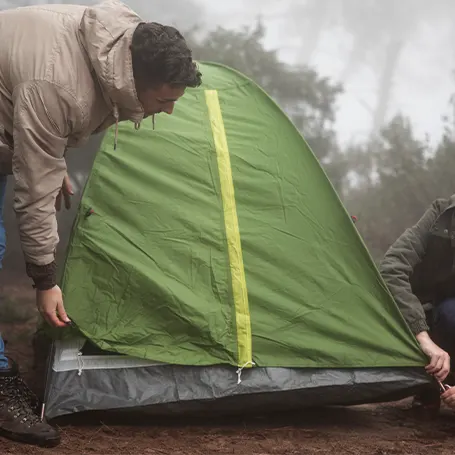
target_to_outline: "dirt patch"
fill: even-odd
[[[90,417],[72,416],[57,422],[62,434],[62,444],[54,449],[42,449],[0,440],[1,454],[26,454],[107,455],[204,455],[217,454],[260,455],[351,454],[383,455],[406,454],[412,455],[453,454],[455,450],[455,413],[444,409],[437,419],[425,419],[409,411],[410,399],[393,404],[307,410],[297,413],[244,418],[239,417],[215,421],[181,421],[144,419],[140,422],[123,416],[123,421],[106,414],[100,414]],[[8,277],[0,288],[0,302],[10,299],[8,314],[16,311],[17,318],[12,317],[0,324],[0,329],[8,342],[8,353],[19,361],[24,376],[31,384],[35,379],[32,364],[32,338],[38,318],[34,305],[34,293],[26,279],[12,279]]]
[[[104,421],[84,423],[78,422],[78,418],[68,419],[66,424],[60,426],[63,437],[63,443],[55,449],[38,449],[2,441],[2,453],[17,454],[65,453],[69,455],[80,454],[118,454],[133,455],[144,454],[159,455],[163,454],[184,455],[233,454],[243,455],[360,454],[385,455],[399,454],[426,455],[430,454],[452,454],[455,449],[455,419],[454,415],[445,410],[438,419],[431,421],[418,419],[409,412],[409,400],[391,405],[360,406],[351,408],[319,409],[298,414],[273,416],[226,422],[201,422],[191,425],[182,423],[176,424],[151,421],[133,425],[111,424],[107,415]]]

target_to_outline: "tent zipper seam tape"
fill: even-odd
[[[217,90],[205,90],[205,95],[214,142],[217,159],[220,180],[222,201],[231,275],[233,294],[236,316],[238,359],[238,366],[244,367],[253,366],[252,357],[252,345],[251,322],[246,281],[243,260],[238,219],[229,150],[218,94]]]

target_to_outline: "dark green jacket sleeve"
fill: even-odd
[[[389,249],[379,266],[380,272],[402,314],[413,333],[416,334],[429,329],[427,324],[423,307],[419,299],[413,294],[411,286],[410,279],[414,269],[422,260],[426,252],[430,230],[433,225],[439,216],[449,205],[449,200],[445,199],[437,199],[414,226],[406,230],[395,242]]]

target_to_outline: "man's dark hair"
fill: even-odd
[[[139,90],[144,90],[166,84],[176,87],[198,87],[201,83],[201,75],[184,38],[176,28],[155,23],[141,23],[136,29],[132,38],[131,48],[133,71],[136,85]]]

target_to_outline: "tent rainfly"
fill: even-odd
[[[159,116],[154,129],[150,120],[145,120],[138,131],[130,123],[120,124],[117,150],[113,148],[115,129],[107,131],[86,184],[71,236],[61,281],[68,314],[75,324],[52,342],[45,397],[45,410],[48,418],[89,410],[138,409],[152,413],[237,412],[287,409],[319,405],[346,405],[391,400],[410,395],[430,381],[424,370],[426,359],[397,308],[350,217],[310,148],[284,112],[252,81],[232,69],[212,63],[200,63],[204,85],[188,91],[176,105],[173,116]]]

